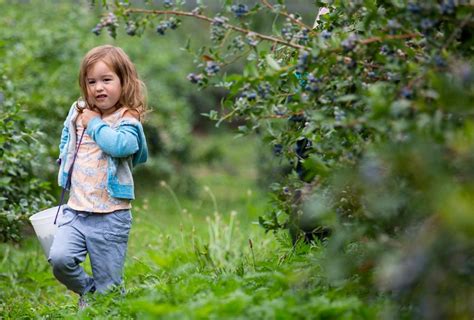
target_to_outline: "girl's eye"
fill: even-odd
[[[89,81],[88,84],[91,85],[95,83],[95,81]]]

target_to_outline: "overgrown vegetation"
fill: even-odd
[[[153,27],[159,36],[169,34],[178,26],[175,19],[190,18],[208,24],[211,44],[190,50],[197,53],[197,71],[188,75],[189,80],[201,87],[216,86],[229,90],[221,111],[212,111],[207,114],[219,124],[231,119],[244,120],[239,129],[242,134],[258,131],[284,165],[288,163],[293,168],[272,184],[274,209],[259,221],[266,230],[289,229],[295,243],[302,239],[324,238],[331,233],[328,245],[329,278],[337,282],[357,276],[372,293],[388,292],[402,306],[410,305],[410,315],[417,318],[468,318],[474,311],[468,303],[473,294],[474,273],[473,264],[474,204],[469,196],[474,188],[471,162],[474,152],[472,105],[474,88],[472,28],[474,24],[472,3],[465,1],[351,1],[341,0],[313,2],[316,21],[304,21],[297,12],[289,12],[282,0],[276,4],[263,0],[256,4],[222,1],[222,10],[218,14],[210,13],[200,1],[194,10],[186,10],[182,1],[170,1],[157,5],[150,1],[141,6],[127,2],[117,3],[102,1],[119,23],[111,24],[102,19],[95,31],[106,30],[112,35],[119,32],[120,24],[125,25],[129,35],[140,34],[143,29]],[[264,34],[253,28],[252,22],[271,11],[275,17],[271,34]],[[227,66],[240,58],[246,59],[243,72],[233,73]]]
[[[81,6],[67,17],[78,26],[56,22],[58,27],[42,31],[55,40],[43,47],[34,37],[35,33],[25,26],[32,21],[11,8],[1,22],[7,31],[0,42],[8,77],[18,86],[30,66],[48,66],[47,57],[58,53],[55,48],[80,30],[94,31],[78,43],[85,48],[108,40],[125,47],[140,67],[150,88],[161,88],[152,99],[160,102],[149,124],[150,144],[158,156],[146,172],[137,172],[146,199],[137,203],[135,222],[126,270],[129,292],[121,301],[115,294],[100,298],[82,317],[246,318],[471,319],[474,311],[470,302],[474,293],[474,203],[471,196],[474,189],[474,122],[472,110],[474,79],[472,52],[473,6],[469,1],[341,0],[314,1],[304,7],[303,16],[282,1],[236,2],[227,0],[208,4],[198,0],[196,7],[182,1],[91,1],[92,9]],[[0,313],[12,318],[57,315],[67,317],[75,315],[75,303],[54,280],[33,238],[15,245],[1,245],[0,272],[1,290]],[[258,151],[250,151],[248,142],[209,140],[197,136],[207,147],[193,151],[189,131],[190,108],[175,94],[189,91],[185,78],[198,89],[216,87],[227,93],[220,110],[198,109],[221,126],[229,121],[237,122],[241,136],[259,134]],[[173,179],[189,168],[180,160],[200,158],[209,162],[205,166],[192,161],[197,197],[190,199],[176,192]],[[36,92],[35,77],[28,77],[24,87],[11,91],[31,108],[31,124],[49,104],[35,111]],[[270,209],[262,205],[268,199],[254,189],[255,173],[245,174],[257,156],[270,188]],[[20,58],[25,52],[42,59],[23,64]],[[200,25],[209,33],[207,41],[201,38]],[[231,151],[225,161],[211,161]],[[86,13],[103,13],[102,19],[91,17]],[[261,230],[251,223],[259,217]],[[52,10],[42,14],[53,21]],[[14,123],[25,133],[22,120]],[[183,46],[188,54],[173,51]],[[271,17],[273,25],[261,27]],[[186,64],[194,59],[195,70]],[[190,97],[205,96],[206,90]],[[45,81],[45,93],[52,84]],[[313,27],[316,14],[321,13]]]
[[[309,247],[303,243],[293,246],[287,232],[281,232],[275,237],[268,237],[254,221],[267,207],[267,198],[255,185],[256,169],[248,163],[255,159],[256,140],[247,138],[234,139],[230,134],[222,134],[217,138],[200,138],[195,141],[196,152],[204,152],[211,141],[222,149],[222,161],[212,165],[202,164],[192,167],[197,181],[198,200],[175,193],[176,201],[172,200],[174,191],[164,182],[153,189],[140,187],[133,211],[133,223],[125,267],[126,295],[122,297],[114,292],[106,296],[96,296],[90,308],[81,313],[77,311],[77,295],[67,291],[54,277],[37,240],[31,237],[16,245],[0,244],[0,318],[5,319],[32,318],[127,319],[207,319],[211,318],[306,319],[320,318],[375,319],[384,305],[389,304],[378,298],[368,306],[358,295],[361,289],[354,282],[350,286],[334,287],[325,281],[318,262],[324,250],[322,242]]]
[[[0,191],[0,242],[11,240],[19,240],[22,234],[21,229],[31,212],[37,212],[51,203],[52,198],[49,194],[50,190],[49,184],[37,178],[36,174],[40,171],[35,161],[45,154],[45,148],[38,141],[40,133],[37,129],[28,125],[21,101],[15,101],[15,86],[5,73],[4,65],[0,63],[0,110]]]

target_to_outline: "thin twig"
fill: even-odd
[[[388,35],[381,37],[373,37],[365,39],[359,41],[360,44],[364,44],[364,45],[375,42],[380,42],[385,40],[389,40],[408,39],[415,38],[420,36],[420,34],[416,33],[409,33],[411,34],[392,35]]]
[[[248,35],[251,34],[260,39],[269,41],[275,43],[301,50],[310,51],[312,48],[301,45],[286,41],[280,38],[266,35],[227,23],[223,23],[223,27]],[[204,15],[184,11],[170,10],[151,10],[134,8],[130,8],[124,11],[125,16],[130,13],[152,14],[157,15],[171,15],[192,17],[211,23],[215,20]],[[418,33],[408,33],[410,34],[390,35],[380,36],[359,40],[358,43],[364,45],[375,42],[379,42],[387,40],[396,40],[416,38],[422,35]],[[331,50],[327,50],[328,53],[342,50],[338,47]],[[267,1],[266,3],[271,6]]]
[[[307,25],[299,20],[295,18],[286,12],[280,11],[275,10],[273,6],[266,0],[261,0],[264,5],[273,11],[276,11],[277,13],[286,17],[296,24],[300,26],[305,28],[310,31],[313,29]]]
[[[250,33],[256,37],[265,40],[278,43],[287,46],[302,50],[310,50],[310,48],[283,40],[283,39],[262,34],[255,32],[251,30],[240,27],[227,23],[223,23],[223,27],[228,28],[246,35]],[[192,17],[212,23],[214,20],[206,16],[198,14],[195,14],[191,12],[171,10],[152,10],[131,8],[126,10],[125,9],[125,14],[132,13],[152,14],[157,15],[167,15],[165,14],[180,16],[185,16]]]

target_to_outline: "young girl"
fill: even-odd
[[[58,219],[58,230],[50,251],[49,260],[56,278],[68,288],[81,296],[79,302],[81,308],[85,302],[83,298],[86,293],[103,292],[112,287],[122,285],[122,274],[132,219],[131,212],[131,201],[134,197],[134,186],[131,170],[133,166],[147,161],[147,147],[141,123],[146,107],[143,83],[139,80],[135,67],[123,50],[114,46],[106,45],[94,48],[85,55],[80,68],[79,83],[84,101],[74,103],[71,108],[64,124],[60,145],[60,156],[59,185],[68,188],[69,169],[73,163],[73,169],[70,179],[70,194],[69,199]],[[88,275],[80,265],[88,253],[91,262],[92,276]]]

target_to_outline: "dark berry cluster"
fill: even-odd
[[[286,41],[291,41],[295,35],[299,30],[299,28],[294,25],[291,21],[290,19],[287,19],[285,24],[282,26],[281,33],[283,37]]]
[[[298,140],[297,141],[294,149],[297,156],[297,164],[295,170],[297,173],[299,178],[304,181],[306,180],[307,172],[306,168],[304,168],[303,161],[304,159],[308,158],[310,151],[312,147],[312,142],[306,138],[302,138]]]
[[[401,28],[401,24],[395,19],[391,19],[387,21],[387,27],[389,31],[389,34],[394,34]]]
[[[205,71],[208,76],[212,76],[216,74],[220,71],[220,67],[219,64],[214,61],[207,61],[205,69]]]
[[[409,12],[410,13],[414,15],[417,15],[421,13],[421,8],[418,4],[410,2],[410,3],[407,4],[407,9]]]
[[[439,68],[445,68],[447,65],[446,61],[441,57],[441,56],[438,55],[434,56],[433,61],[435,65]]]
[[[225,25],[228,20],[226,17],[220,16],[215,16],[211,24],[211,40],[215,43],[221,41],[224,37],[226,32]]]
[[[269,83],[267,82],[262,83],[258,84],[257,88],[257,92],[259,96],[263,99],[265,99],[269,97],[271,93],[271,87]]]
[[[258,45],[258,39],[255,33],[253,32],[249,32],[248,34],[247,32],[246,40],[249,45],[254,47]]]
[[[311,54],[307,51],[303,50],[300,50],[298,57],[297,64],[297,71],[301,74],[303,74],[306,69],[307,69],[309,65],[315,62],[317,58],[315,55]]]
[[[420,21],[420,27],[421,29],[424,33],[432,31],[429,29],[433,28],[435,24],[434,21],[429,18],[425,18]]]
[[[230,46],[232,48],[238,51],[242,51],[244,49],[245,45],[245,44],[241,36],[239,35],[235,37],[234,37]]]
[[[327,30],[323,30],[320,35],[322,38],[326,40],[331,38],[332,34],[331,32]]]
[[[168,29],[172,29],[173,30],[177,28],[179,24],[179,20],[178,20],[173,17],[167,20],[164,20],[159,23],[156,28],[156,32],[160,34],[160,35],[164,35],[166,30]]]
[[[295,38],[296,38],[299,44],[306,45],[309,40],[309,30],[305,28],[304,28],[295,34]]]
[[[132,36],[136,35],[137,30],[137,26],[135,22],[136,21],[130,20],[128,21],[127,21],[125,29],[127,34],[130,36]]]
[[[231,6],[231,10],[235,15],[238,18],[240,18],[248,13],[248,6],[244,4],[235,4]]]
[[[163,3],[163,4],[165,8],[169,8],[173,6],[173,1],[171,0],[164,0]]]
[[[187,80],[194,84],[201,84],[203,82],[204,76],[201,74],[199,74],[191,73],[187,75]]]
[[[280,144],[275,144],[273,147],[273,154],[276,156],[281,156],[283,152],[283,146]]]
[[[446,15],[450,15],[454,14],[456,6],[454,0],[446,0],[448,1],[443,1],[440,6],[440,10],[441,14]]]
[[[412,89],[408,87],[404,87],[401,91],[401,96],[404,98],[409,100],[413,98],[413,93]]]
[[[394,52],[392,48],[390,48],[390,46],[386,44],[385,44],[381,46],[380,50],[380,54],[388,56],[389,55],[393,55]]]
[[[344,51],[352,51],[355,47],[357,43],[358,39],[358,37],[354,34],[350,34],[346,39],[341,42],[341,44],[343,48]]]
[[[107,28],[108,32],[111,37],[115,38],[116,34],[116,30],[118,26],[118,20],[114,13],[110,12],[106,15],[106,16],[102,18],[100,22],[92,29],[92,32],[97,35],[101,35],[100,34],[103,28]]]
[[[317,78],[311,73],[309,73],[307,77],[307,84],[306,82],[305,90],[315,93],[319,91],[318,81],[319,83],[321,81]]]
[[[336,122],[340,122],[344,120],[345,120],[345,112],[338,107],[336,107],[338,106],[334,107],[334,117]]]
[[[303,128],[305,126],[307,119],[304,115],[305,114],[294,114],[288,118],[288,123],[290,127],[295,129],[296,130]]]
[[[254,101],[257,97],[257,93],[255,91],[251,90],[246,90],[244,91],[243,91],[241,96],[249,101]]]

